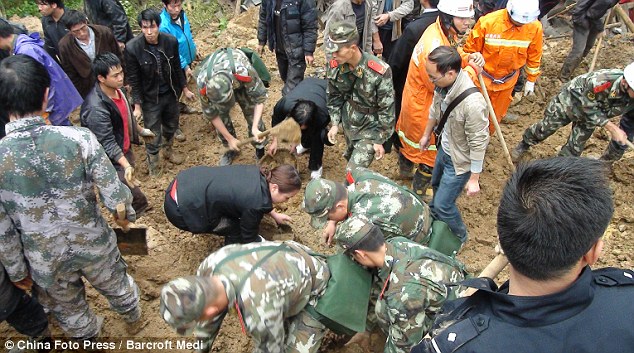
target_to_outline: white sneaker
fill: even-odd
[[[319,170],[313,171],[311,171],[311,179],[314,179],[321,178],[323,170],[323,166],[318,169]]]
[[[299,143],[296,147],[296,151],[297,155],[300,155],[306,152],[307,150],[308,152],[308,149],[304,147],[300,144]]]

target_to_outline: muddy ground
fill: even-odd
[[[161,209],[165,188],[180,170],[199,165],[215,165],[221,155],[222,145],[211,131],[211,124],[199,114],[181,116],[181,128],[187,136],[187,142],[176,143],[176,150],[186,156],[186,162],[177,166],[165,162],[165,174],[156,180],[148,178],[143,145],[134,149],[138,159],[138,177],[143,183],[142,188],[155,208],[137,222],[150,227],[149,240],[150,256],[130,256],[126,258],[130,272],[142,290],[141,305],[148,325],[131,339],[138,341],[150,341],[175,340],[179,338],[158,316],[160,287],[175,277],[193,274],[201,261],[210,253],[222,246],[223,238],[213,235],[195,235],[178,230],[167,221]],[[497,138],[492,138],[486,157],[485,169],[481,178],[481,193],[474,197],[461,196],[458,203],[470,232],[470,239],[459,256],[471,273],[478,273],[495,256],[496,232],[495,220],[501,189],[510,171]],[[634,246],[631,239],[634,228],[633,194],[630,185],[634,172],[634,153],[628,152],[622,160],[613,165],[612,180],[616,205],[614,218],[605,236],[606,247],[598,266],[632,267]],[[561,64],[572,44],[569,38],[546,41],[541,82],[546,98],[528,97],[510,109],[521,116],[517,123],[500,125],[510,149],[520,140],[525,128],[540,119],[548,99],[557,93],[561,84],[556,78]],[[218,34],[215,23],[197,31],[196,40],[200,51],[204,56],[221,46],[256,46],[257,11],[251,9],[230,23],[226,31]],[[271,218],[264,220],[261,233],[269,239],[294,239],[307,245],[318,251],[330,251],[321,243],[320,232],[309,227],[309,217],[300,209],[301,193],[279,208],[294,219],[290,231],[276,228]],[[623,67],[631,61],[634,53],[633,36],[612,36],[600,52],[597,68]],[[244,353],[252,351],[250,340],[241,333],[239,324],[234,315],[230,315],[225,321],[212,351]],[[105,299],[91,289],[87,293],[94,311],[106,317],[102,337],[108,342],[120,342],[120,337],[128,337],[125,324],[116,314],[109,310]],[[324,163],[324,177],[342,181],[345,163],[341,156],[345,141],[340,136],[337,146],[326,149]],[[280,97],[282,84],[278,76],[274,55],[268,51],[263,57],[274,77],[263,117],[268,127],[273,106]],[[563,144],[570,130],[568,126],[530,151],[530,158],[542,158],[556,155],[558,146]],[[358,347],[342,347],[347,338],[330,336],[321,351],[345,353],[362,352]],[[373,162],[371,168],[394,179],[397,172],[395,155],[391,154],[382,160]],[[585,155],[600,155],[608,143],[607,137],[599,130],[588,143]],[[247,146],[235,163],[244,164],[254,163],[254,150]],[[299,156],[299,166],[304,184],[309,181],[308,156]],[[246,138],[245,122],[237,108],[233,113],[240,138]],[[316,65],[308,69],[309,75],[325,64],[323,51],[317,50]],[[7,324],[1,324],[0,336],[20,338]],[[586,60],[574,74],[586,72],[590,60]],[[376,335],[372,342],[377,352],[382,345],[380,338]],[[27,23],[35,28],[39,23],[39,19],[27,19]],[[54,326],[54,334],[61,336],[60,329]],[[503,272],[498,278],[502,282],[507,274]]]

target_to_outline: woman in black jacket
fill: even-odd
[[[288,215],[277,213],[273,208],[273,204],[285,202],[300,191],[301,181],[298,171],[290,165],[281,165],[269,171],[266,167],[250,165],[229,165],[231,166],[212,167],[202,166],[190,168],[179,173],[166,189],[164,208],[166,216],[172,224],[180,229],[194,233],[214,233],[225,237],[225,244],[259,242],[263,240],[258,234],[259,225],[265,213],[270,214],[278,224],[284,224],[292,219]]]

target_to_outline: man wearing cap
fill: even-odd
[[[558,95],[554,96],[546,108],[543,119],[527,128],[523,134],[522,141],[510,152],[514,161],[518,161],[531,147],[546,139],[562,127],[572,123],[572,130],[566,143],[559,152],[559,156],[580,156],[587,142],[596,127],[602,127],[609,131],[613,141],[602,158],[606,160],[614,160],[620,145],[625,145],[627,140],[627,134],[608,119],[622,114],[626,114],[634,109],[634,63],[630,63],[624,70],[614,69],[599,70],[579,76],[563,86]]]
[[[396,184],[387,178],[375,172],[365,168],[358,168],[347,174],[348,189],[343,184],[320,178],[310,181],[306,188],[303,204],[303,209],[311,215],[311,224],[315,229],[323,228],[323,238],[330,245],[337,225],[351,215],[363,214],[381,229],[386,238],[400,236],[418,242],[424,241],[427,237],[432,222],[429,207],[409,190]]]
[[[194,333],[202,346],[197,352],[209,352],[228,310],[235,309],[244,334],[248,333],[254,343],[256,353],[281,352],[298,352],[317,353],[326,328],[303,309],[308,305],[314,305],[323,293],[330,277],[330,271],[324,259],[308,255],[313,251],[297,242],[289,241],[284,243],[266,242],[227,246],[213,253],[200,264],[196,275],[175,279],[163,287],[161,294],[160,314],[163,319],[181,335]]]
[[[367,332],[360,335],[368,337],[376,324],[387,337],[383,353],[406,353],[426,335],[439,309],[446,300],[456,298],[454,288],[446,284],[464,280],[463,265],[443,254],[402,237],[396,237],[385,240],[383,232],[366,217],[360,214],[351,216],[338,227],[335,237],[336,243],[340,246],[360,264],[372,269],[377,269],[377,274],[374,278],[371,302],[368,318]]]
[[[334,143],[338,130],[338,124],[342,123],[347,147],[344,156],[348,162],[346,168],[349,172],[357,167],[368,167],[371,163],[373,158],[381,159],[385,152],[382,144],[391,136],[394,128],[394,93],[391,68],[377,57],[360,50],[358,46],[358,34],[355,24],[351,22],[335,22],[330,25],[330,30],[326,43],[326,51],[334,58],[329,62],[327,75],[328,81],[328,108],[332,123],[328,136],[329,140]]]
[[[205,58],[194,74],[197,79],[198,92],[204,117],[210,120],[224,146],[230,149],[222,155],[219,162],[220,166],[231,164],[238,153],[239,149],[235,130],[229,114],[236,101],[240,106],[245,118],[249,137],[257,136],[260,132],[265,130],[265,125],[261,118],[267,94],[264,84],[253,66],[245,54],[237,48],[221,48]],[[257,140],[252,143],[256,149],[256,159],[259,160],[264,154],[265,139]]]

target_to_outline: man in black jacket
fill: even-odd
[[[299,155],[310,148],[309,166],[308,164],[312,179],[321,177],[323,169],[322,164],[324,148],[324,144],[332,146],[327,137],[327,129],[330,122],[327,106],[327,96],[326,91],[327,81],[323,79],[307,78],[302,81],[284,97],[281,98],[276,104],[273,111],[272,126],[277,125],[287,118],[293,118],[300,126],[302,130],[301,142],[298,146],[291,148],[291,153],[295,149]],[[268,150],[270,154],[275,154],[278,142],[274,136]]]
[[[427,27],[436,21],[439,13],[437,7],[439,0],[421,0],[420,3],[423,8],[423,13],[415,20],[407,25],[401,37],[397,40],[392,49],[393,54],[389,58],[388,63],[392,69],[393,75],[393,82],[395,93],[395,111],[396,123],[400,114],[402,95],[407,76],[410,61],[414,48]],[[400,140],[395,131],[392,137],[392,142],[396,148],[400,147]]]
[[[90,23],[109,27],[112,31],[122,51],[125,47],[126,43],[134,37],[128,21],[128,18],[122,5],[118,0],[84,0],[84,11],[88,16]]]
[[[146,197],[140,189],[134,174],[135,158],[130,144],[139,144],[138,135],[152,140],[154,135],[150,130],[141,128],[137,123],[125,95],[122,90],[124,80],[124,76],[120,61],[114,53],[105,53],[97,56],[93,62],[93,69],[97,82],[86,97],[81,107],[80,115],[81,125],[88,128],[93,132],[104,149],[116,170],[120,180],[130,188],[133,196],[132,205],[138,217],[148,208],[148,202]]]
[[[262,52],[264,47],[267,43],[270,50],[275,52],[279,71],[284,84],[282,94],[285,95],[303,79],[306,66],[312,64],[314,60],[313,54],[316,46],[317,30],[317,14],[314,0],[265,0],[261,2],[257,37],[259,42],[258,52]]]
[[[169,34],[159,32],[158,27],[161,22],[159,13],[153,9],[145,9],[138,15],[138,23],[143,33],[137,36],[126,45],[125,58],[128,81],[132,88],[132,99],[134,106],[133,115],[138,119],[143,116],[144,126],[152,131],[157,137],[151,142],[146,144],[150,176],[159,176],[161,172],[158,155],[160,147],[164,147],[164,158],[175,164],[183,163],[183,157],[174,153],[172,147],[175,132],[179,125],[179,115],[178,100],[182,92],[187,99],[194,100],[194,94],[187,88],[185,75],[181,68],[177,41],[175,37]]]
[[[604,22],[602,18],[608,10],[618,3],[618,0],[578,0],[576,6],[572,11],[573,29],[573,43],[569,54],[565,60],[560,73],[560,79],[568,81],[574,71],[583,59],[591,50],[597,37],[604,29]]]
[[[58,44],[62,37],[64,37],[68,31],[66,24],[66,15],[63,2],[62,0],[36,0],[40,14],[42,15],[41,21],[45,42],[44,48],[49,54],[52,57],[59,63],[58,53],[59,54]]]

